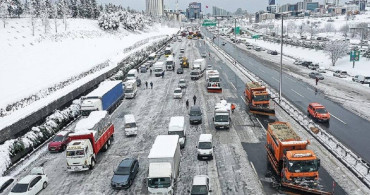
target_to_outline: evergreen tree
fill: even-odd
[[[99,17],[100,13],[99,9],[98,8],[96,0],[91,0],[92,12],[92,17],[93,19],[97,19]]]
[[[44,5],[45,13],[48,18],[52,18],[54,14],[54,10],[52,5],[51,4],[50,0],[45,0]]]
[[[30,14],[30,4],[28,0],[25,0],[25,2],[23,8],[23,13]]]
[[[31,14],[35,17],[39,17],[40,15],[40,11],[41,7],[40,0],[31,0],[31,4],[32,8],[33,9]]]
[[[69,9],[71,10],[71,14],[73,18],[76,18],[78,15],[77,0],[70,0],[70,4]]]

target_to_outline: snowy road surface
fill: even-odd
[[[240,81],[238,73],[231,74],[231,69],[224,70],[225,66],[222,61],[212,53],[211,64],[221,72],[222,83],[224,89],[222,94],[211,94],[206,92],[204,77],[197,81],[190,81],[189,69],[185,69],[184,75],[177,75],[176,72],[166,71],[164,78],[151,76],[147,73],[139,73],[142,84],[135,99],[125,99],[112,115],[113,122],[115,126],[115,140],[107,152],[98,154],[96,167],[91,171],[76,173],[67,172],[66,167],[65,153],[50,153],[46,152],[16,177],[23,177],[33,166],[43,166],[49,178],[49,186],[39,194],[148,194],[146,180],[148,169],[148,163],[147,156],[156,136],[162,134],[166,134],[171,116],[185,116],[187,131],[186,143],[185,148],[181,150],[181,156],[180,173],[177,185],[176,194],[186,194],[190,189],[193,176],[200,174],[207,174],[211,179],[212,194],[218,195],[225,194],[277,194],[274,189],[262,185],[260,181],[266,179],[259,176],[252,165],[249,155],[266,155],[260,147],[261,154],[247,154],[244,149],[244,144],[263,143],[265,138],[265,130],[261,127],[256,119],[245,112],[240,96],[245,81]],[[113,174],[113,170],[124,157],[138,157],[140,165],[139,172],[131,188],[127,190],[115,191],[110,186],[110,180]],[[237,109],[232,115],[232,125],[230,130],[215,131],[212,120],[213,107],[221,98],[237,103]],[[196,144],[201,133],[213,133],[214,146],[214,160],[208,161],[197,161]],[[189,59],[190,64],[195,59],[200,58],[198,47],[204,50],[203,41],[198,41],[187,40],[173,44],[174,52],[178,55],[180,48],[186,48],[185,54]],[[197,104],[201,106],[203,113],[203,123],[199,125],[189,125],[189,119],[185,104],[187,98],[193,105],[192,96],[197,95]],[[135,115],[138,127],[138,135],[134,137],[125,137],[123,130],[123,116],[130,113]],[[184,97],[180,99],[174,99],[172,94],[180,78],[184,78],[189,81]],[[336,159],[323,158],[322,163],[326,169],[331,166],[343,168],[339,165],[334,165]],[[314,148],[318,150],[321,156],[331,155],[322,151],[313,140]],[[145,89],[145,81],[153,82],[154,89]],[[346,191],[354,191],[354,183],[347,181],[349,186]],[[337,171],[339,177],[345,175],[343,170]],[[176,60],[177,68],[180,61]],[[266,161],[257,163],[266,164]],[[164,60],[163,56],[160,60]]]

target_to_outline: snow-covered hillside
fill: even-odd
[[[139,47],[128,52],[123,50],[129,47],[140,41],[145,40],[149,43],[157,40],[161,37],[175,33],[178,29],[165,27],[158,24],[148,27],[142,31],[128,31],[121,28],[115,31],[103,31],[98,25],[97,20],[77,19],[68,19],[66,31],[62,20],[57,20],[57,33],[56,31],[54,21],[50,20],[50,26],[46,33],[41,21],[36,20],[35,36],[32,35],[32,26],[29,18],[23,18],[19,19],[11,19],[7,20],[6,28],[0,28],[1,55],[0,78],[0,89],[1,93],[0,98],[0,109],[5,109],[7,105],[34,94],[39,93],[55,84],[65,81],[69,78],[89,70],[97,65],[108,61],[110,66],[114,66],[127,55],[135,50],[142,49]],[[10,118],[6,117],[0,118],[2,128],[18,117],[26,114],[18,111],[18,115]],[[39,106],[47,105],[47,102],[38,102]],[[32,108],[27,112],[30,112],[36,108]],[[62,94],[53,94],[58,97]]]

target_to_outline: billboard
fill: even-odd
[[[275,5],[275,0],[268,0],[268,5]]]

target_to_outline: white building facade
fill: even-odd
[[[164,12],[164,0],[146,0],[146,13],[155,16],[163,16]]]

